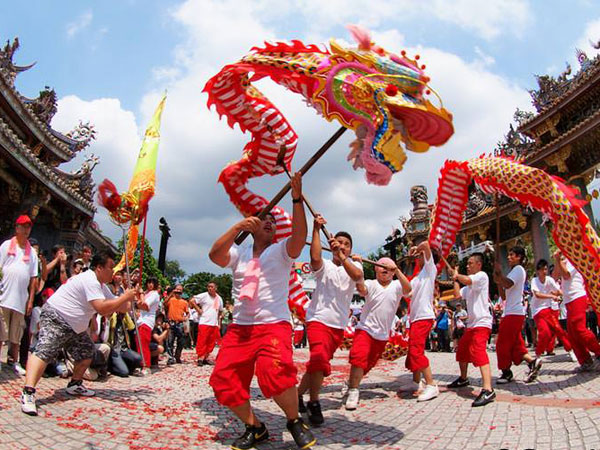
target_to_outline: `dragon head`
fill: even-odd
[[[406,158],[404,149],[424,153],[431,146],[441,146],[453,135],[452,115],[441,106],[437,108],[425,97],[432,93],[428,86],[429,78],[424,74],[425,65],[418,65],[419,55],[409,58],[404,51],[399,55],[389,52],[372,42],[368,31],[356,26],[348,26],[358,44],[357,48],[347,48],[334,40],[330,42],[331,51],[320,63],[315,74],[318,83],[313,96],[313,105],[329,120],[337,120],[347,127],[355,130],[357,138],[351,145],[352,150],[348,159],[352,160],[355,168],[362,167],[366,170],[368,182],[384,185],[390,181],[392,174],[401,170]]]

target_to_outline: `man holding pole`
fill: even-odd
[[[344,330],[347,324],[351,301],[355,290],[355,285],[363,276],[362,265],[349,257],[352,249],[352,237],[346,232],[340,231],[329,242],[333,255],[332,260],[323,259],[320,235],[323,226],[327,221],[318,213],[314,220],[310,251],[311,267],[315,275],[316,287],[306,312],[306,325],[311,357],[306,365],[306,372],[302,378],[298,391],[299,397],[299,411],[308,413],[309,422],[314,425],[321,425],[324,421],[319,401],[319,395],[323,381],[331,372],[330,361],[343,340]],[[305,407],[302,396],[308,389],[310,396],[310,400]]]
[[[256,370],[260,390],[267,398],[272,397],[286,415],[287,427],[298,447],[305,450],[317,442],[298,414],[298,396],[296,386],[297,371],[292,358],[290,312],[287,304],[290,271],[293,260],[299,256],[305,244],[307,229],[302,197],[301,175],[297,173],[292,177],[291,184],[293,207],[292,230],[289,238],[273,244],[276,228],[274,216],[267,214],[262,218],[248,217],[232,227],[214,243],[209,254],[210,259],[219,266],[231,268],[233,273],[234,318],[223,340],[210,381],[218,402],[227,407],[245,424],[245,432],[233,442],[232,449],[248,449],[268,439],[269,435],[266,425],[257,418],[250,404],[250,383]],[[240,231],[253,234],[253,244],[239,247],[233,244]]]
[[[36,416],[38,411],[35,402],[35,388],[45,370],[47,365],[55,359],[63,349],[67,351],[75,362],[72,378],[65,391],[71,395],[93,396],[95,392],[84,387],[82,383],[83,374],[90,365],[95,351],[95,346],[87,332],[90,320],[95,313],[106,316],[116,312],[128,312],[130,303],[136,296],[136,289],[127,289],[124,294],[116,299],[106,285],[112,280],[115,256],[109,249],[98,253],[92,259],[90,269],[72,278],[58,289],[43,307],[40,317],[40,328],[35,352],[29,357],[27,365],[25,384],[21,398],[22,411],[26,414]]]

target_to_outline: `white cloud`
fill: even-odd
[[[67,38],[73,38],[77,34],[88,27],[92,23],[93,15],[91,11],[86,11],[79,16],[73,21],[67,24],[66,28]]]
[[[600,50],[593,47],[592,44],[596,45],[600,44],[600,18],[587,23],[583,32],[574,45],[575,49],[583,50],[591,60],[600,52]],[[573,56],[571,60],[575,60]]]
[[[186,272],[218,269],[208,261],[207,253],[213,241],[240,217],[216,181],[218,174],[228,162],[240,158],[243,146],[251,137],[230,128],[205,106],[207,97],[201,91],[204,83],[224,65],[236,61],[252,47],[276,36],[274,18],[279,20],[287,13],[279,3],[270,1],[246,2],[188,1],[172,11],[173,18],[180,24],[187,37],[174,51],[175,65],[154,70],[158,86],[142,99],[137,121],[131,112],[123,110],[117,100],[104,99],[88,102],[72,97],[62,98],[54,124],[59,129],[69,129],[80,118],[89,119],[97,125],[99,135],[91,150],[102,157],[102,163],[96,170],[95,178],[98,183],[105,177],[112,179],[120,190],[126,190],[144,128],[157,103],[163,88],[168,86],[169,94],[163,117],[157,176],[157,193],[150,205],[148,238],[157,249],[159,240],[158,217],[165,216],[172,229],[168,257],[180,260]],[[398,217],[407,214],[410,208],[409,193],[411,185],[424,184],[428,187],[430,203],[434,200],[439,169],[447,158],[463,160],[484,152],[491,152],[506,130],[516,107],[526,108],[530,101],[527,93],[491,71],[483,56],[473,61],[465,61],[456,55],[433,48],[407,48],[409,54],[420,53],[432,80],[432,85],[442,96],[445,107],[454,114],[456,132],[447,145],[422,154],[410,153],[403,172],[395,175],[387,187],[367,185],[362,171],[355,172],[345,160],[352,132],[348,131],[305,177],[305,193],[317,209],[325,215],[333,230],[346,229],[354,235],[355,251],[364,252],[378,248],[393,227],[399,227]],[[325,121],[305,105],[301,98],[264,79],[257,85],[286,116],[299,135],[299,145],[293,165],[297,169],[339,126]],[[405,38],[400,32],[381,26],[373,26],[374,39],[389,50],[398,51],[403,48]],[[323,2],[320,13],[335,23],[345,23],[356,1],[341,8],[342,2]],[[281,176],[252,180],[250,188],[268,197],[287,181]],[[328,37],[339,33],[310,27],[308,31],[296,30],[286,32],[282,38],[299,38],[308,43],[319,43],[308,39],[321,35]],[[366,23],[379,24],[390,18],[387,9],[378,9],[364,15]],[[115,237],[115,228],[101,211],[99,221],[104,231]],[[306,0],[294,14],[310,17],[311,9],[317,3]],[[291,206],[288,198],[281,203],[286,209]],[[348,34],[336,36],[350,40]],[[463,1],[458,7],[467,8]]]

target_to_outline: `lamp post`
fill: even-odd
[[[164,217],[159,218],[159,228],[161,232],[161,240],[159,253],[158,266],[159,269],[163,275],[165,274],[166,260],[166,253],[168,240],[171,236],[169,227]]]

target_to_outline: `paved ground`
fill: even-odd
[[[327,424],[313,431],[319,440],[316,448],[329,449],[528,449],[600,449],[600,378],[597,373],[574,374],[575,365],[561,352],[544,365],[540,382],[530,385],[518,381],[498,389],[498,401],[483,408],[470,408],[474,395],[472,387],[455,392],[443,389],[439,398],[427,403],[417,403],[405,390],[411,377],[403,367],[404,359],[394,362],[383,362],[364,380],[359,409],[350,413],[344,409],[338,394],[341,383],[348,374],[347,352],[339,351],[334,361],[334,374],[327,380],[322,403]],[[192,353],[185,353],[185,364],[167,367],[148,377],[120,379],[112,376],[107,381],[87,384],[98,392],[95,398],[72,398],[64,393],[65,379],[43,379],[38,390],[39,417],[28,417],[20,412],[18,399],[22,383],[5,365],[0,375],[0,449],[164,449],[224,449],[242,429],[239,423],[215,402],[207,382],[211,367],[195,367]],[[285,421],[274,403],[261,397],[258,389],[253,389],[257,415],[269,425],[270,441],[260,445],[260,450],[295,449],[285,427]],[[457,369],[453,354],[431,353],[430,357],[438,381],[442,386],[456,377]],[[296,356],[301,371],[308,355],[307,350],[298,350]],[[515,370],[517,380],[524,380],[526,366]],[[478,385],[479,373],[471,367],[472,380]],[[495,375],[495,354],[490,354]]]

